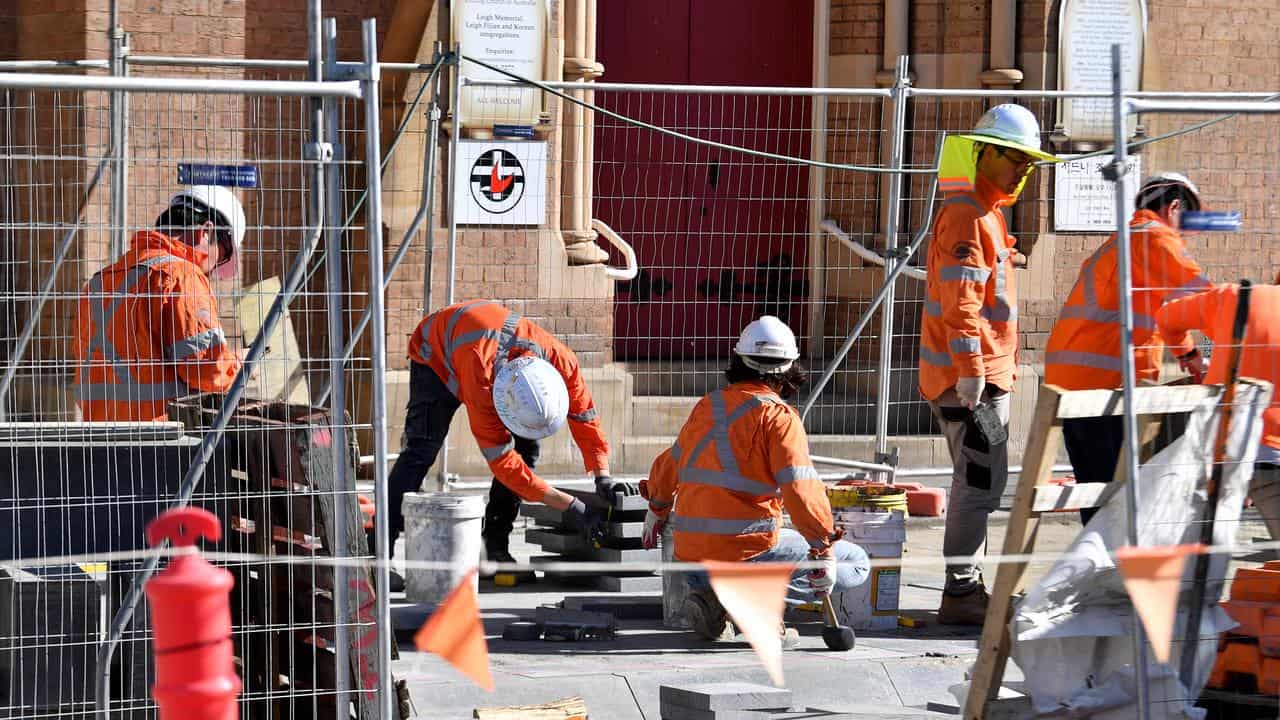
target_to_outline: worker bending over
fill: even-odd
[[[1006,484],[1008,471],[1007,430],[1011,391],[1014,385],[1018,339],[1014,266],[1015,240],[1008,232],[1001,208],[1015,202],[1037,160],[1057,161],[1053,155],[1041,151],[1039,124],[1031,111],[1013,104],[995,106],[980,118],[973,133],[947,137],[939,167],[939,186],[944,195],[928,252],[926,294],[922,323],[919,374],[920,391],[946,438],[954,465],[943,546],[947,558],[946,581],[938,618],[942,624],[982,624],[988,599],[975,556],[985,541],[989,514],[996,509]]]
[[[670,520],[675,539],[674,556],[680,561],[736,561],[796,563],[808,559],[823,562],[822,570],[797,570],[787,596],[790,603],[807,602],[822,594],[847,590],[864,582],[869,574],[869,559],[864,549],[838,538],[825,488],[810,461],[807,437],[798,413],[786,403],[806,377],[795,361],[799,355],[794,333],[777,317],[764,316],[748,325],[737,343],[726,375],[729,385],[700,399],[671,447],[658,456],[641,490],[650,502],[642,541],[646,548],[655,548],[664,525]],[[690,577],[693,590],[685,608],[693,629],[704,638],[717,639],[726,629],[726,614],[703,574]],[[785,507],[796,530],[782,528],[782,511]]]
[[[221,186],[192,186],[173,196],[168,207],[155,222],[156,230],[135,233],[128,253],[90,278],[79,300],[75,322],[74,348],[78,369],[75,384],[76,401],[85,421],[157,421],[166,419],[167,401],[194,392],[226,392],[241,366],[241,356],[227,344],[208,277],[231,278],[237,274],[239,249],[245,233],[245,214],[233,191]]]
[[[1190,257],[1178,229],[1183,211],[1198,211],[1202,205],[1197,187],[1179,173],[1162,173],[1145,180],[1135,200],[1136,211],[1130,221],[1134,358],[1137,380],[1158,381],[1165,342],[1156,328],[1155,315],[1165,302],[1205,289],[1209,284],[1198,264]],[[1121,386],[1121,331],[1117,241],[1114,234],[1087,259],[1049,337],[1045,358],[1045,383],[1069,390],[1113,389]],[[1110,482],[1114,477],[1123,439],[1123,416],[1065,419],[1062,425],[1063,438],[1077,482]],[[1181,332],[1177,341],[1168,344],[1184,368],[1196,376],[1203,374],[1203,361],[1189,337]],[[1097,509],[1081,510],[1082,519],[1087,523]]]
[[[404,527],[402,504],[405,493],[417,491],[444,442],[453,416],[461,404],[466,406],[471,430],[494,475],[482,529],[488,561],[515,562],[509,552],[509,537],[521,500],[542,503],[563,511],[578,530],[586,532],[599,523],[599,515],[580,500],[554,488],[534,473],[540,440],[554,434],[567,422],[600,494],[610,499],[624,485],[611,480],[608,462],[609,447],[574,353],[545,330],[494,301],[477,300],[453,305],[427,316],[411,334],[408,351],[411,360],[410,385],[402,450],[389,476],[390,528],[392,544]]]
[[[1215,349],[1205,382],[1211,384],[1225,384],[1227,380],[1227,348],[1232,342],[1232,330],[1240,289],[1237,284],[1215,286],[1210,290],[1168,302],[1156,314],[1157,326],[1173,347],[1191,343],[1188,331],[1198,330],[1212,342]],[[1280,275],[1272,285],[1256,284],[1251,286],[1246,329],[1239,357],[1239,376],[1265,380],[1280,389]],[[1273,394],[1271,406],[1263,412],[1262,437],[1254,466],[1250,495],[1265,523],[1273,541],[1280,540],[1280,392]]]

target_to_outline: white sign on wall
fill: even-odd
[[[460,141],[453,183],[457,225],[516,225],[537,226],[545,224],[547,201],[547,155],[545,142]]]
[[[523,77],[538,80],[544,79],[544,56],[547,32],[548,0],[458,0],[454,5],[454,36],[463,54]],[[540,91],[534,88],[475,87],[464,84],[461,89],[460,116],[464,126],[491,126],[496,123],[503,124],[532,125],[536,123],[541,110]],[[462,61],[461,70],[464,79],[512,82],[508,76],[471,62]]]
[[[1054,230],[1062,231],[1112,232],[1116,229],[1115,184],[1105,179],[1102,174],[1102,168],[1113,161],[1111,156],[1099,156],[1076,159],[1080,156],[1062,156],[1064,161],[1054,165]],[[1141,178],[1141,155],[1132,155],[1128,157],[1129,177]]]
[[[1141,0],[1064,0],[1060,13],[1059,36],[1059,89],[1071,91],[1112,91],[1111,46],[1117,43],[1121,45],[1123,84],[1126,90],[1138,90],[1140,86],[1147,19],[1145,2]],[[1075,141],[1109,141],[1113,139],[1111,99],[1063,99],[1060,104],[1057,132]],[[1136,127],[1136,117],[1130,116],[1126,124],[1127,137],[1131,137]]]

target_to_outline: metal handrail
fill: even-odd
[[[627,264],[624,268],[606,267],[606,275],[613,280],[622,281],[631,281],[637,276],[639,268],[636,254],[633,247],[619,236],[613,229],[600,219],[592,219],[591,227],[622,253]]]

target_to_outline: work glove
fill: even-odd
[[[603,475],[595,478],[596,494],[609,506],[613,506],[615,502],[615,494],[620,493],[626,496],[630,496],[638,494],[638,489],[631,484],[620,481],[613,480],[610,476]]]
[[[981,397],[986,384],[984,378],[980,377],[959,377],[954,388],[962,405],[971,410],[975,409],[981,401]]]
[[[823,563],[821,568],[810,569],[808,576],[811,589],[817,597],[828,595],[834,587],[838,568],[837,561],[834,552],[830,549],[823,551],[811,551],[809,560]]]
[[[1190,375],[1193,381],[1198,384],[1202,382],[1207,369],[1203,355],[1199,352],[1198,348],[1193,348],[1190,352],[1177,358],[1181,369]]]
[[[653,549],[657,547],[661,536],[669,517],[658,515],[654,510],[650,509],[646,512],[642,537],[642,545],[644,549]]]
[[[604,517],[597,509],[588,506],[580,499],[575,499],[565,510],[564,517],[566,524],[573,530],[593,543],[598,543],[604,536]]]

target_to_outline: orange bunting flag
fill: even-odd
[[[1181,583],[1187,556],[1205,551],[1207,547],[1202,544],[1185,544],[1181,545],[1139,548],[1135,547],[1122,547],[1116,551],[1116,562],[1136,611],[1143,624],[1156,659],[1163,664],[1169,661]]]
[[[473,569],[449,594],[415,635],[414,640],[417,650],[436,654],[443,658],[485,690],[491,692],[496,688],[491,673],[487,645],[474,587],[477,570]]]
[[[711,585],[721,603],[761,660],[775,686],[783,687],[781,629],[788,585],[794,570],[793,565],[778,563],[705,562]]]

